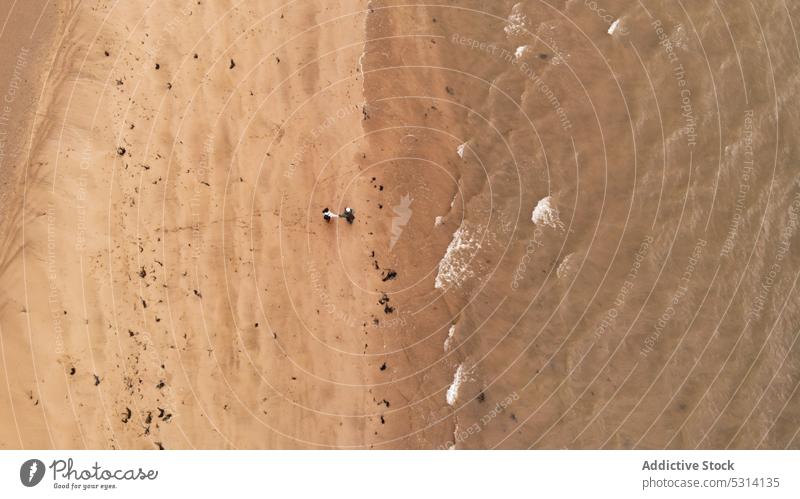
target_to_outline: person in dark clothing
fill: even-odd
[[[339,216],[343,217],[350,224],[352,224],[355,218],[354,212],[352,208],[348,207],[344,209],[344,213]]]

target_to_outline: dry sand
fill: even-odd
[[[796,49],[783,7],[763,8],[768,42],[762,42],[748,10],[726,10],[730,30],[752,43],[736,52],[715,10],[693,5],[684,14],[667,2],[654,2],[649,12],[631,2],[608,1],[606,11],[624,19],[614,32],[607,19],[580,2],[445,2],[445,6],[403,6],[404,2],[175,0],[159,2],[4,2],[1,90],[12,88],[10,66],[28,46],[17,97],[10,112],[14,133],[4,141],[3,180],[0,285],[0,448],[185,448],[798,447],[797,307],[780,308],[793,293],[798,258],[787,256],[750,333],[743,333],[786,227],[791,226],[797,149],[775,107],[796,97]],[[679,83],[652,23],[661,18],[687,69],[703,134],[690,146],[682,127]],[[730,225],[743,161],[743,127],[752,108],[759,133],[754,154],[763,165],[732,241]],[[355,207],[356,223],[322,222],[322,208],[341,209]],[[707,60],[689,31],[692,18],[714,19],[699,26]],[[763,77],[768,46],[777,89]],[[671,301],[677,311],[657,327]]]
[[[361,134],[364,83],[358,61],[364,51],[364,2],[295,3],[259,2],[237,7],[235,2],[191,2],[147,5],[141,2],[95,6],[84,3],[63,7],[51,72],[44,84],[27,176],[13,204],[26,206],[7,226],[19,228],[4,246],[2,318],[5,377],[12,394],[3,405],[3,424],[2,447],[113,448],[206,448],[363,447],[389,440],[392,446],[422,446],[410,432],[407,402],[415,392],[413,377],[398,386],[388,384],[408,362],[402,358],[383,371],[385,341],[377,328],[370,338],[371,315],[385,318],[375,288],[381,281],[370,257],[387,233],[364,200],[374,194],[366,182],[349,183],[360,164],[361,148],[355,145],[335,151]],[[338,210],[359,198],[357,224],[321,225],[322,204]],[[46,15],[56,26],[55,8]]]

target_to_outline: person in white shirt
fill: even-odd
[[[329,223],[333,218],[337,218],[340,216],[337,214],[332,212],[326,207],[323,211],[323,217],[325,221]]]

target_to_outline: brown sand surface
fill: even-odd
[[[800,201],[796,123],[799,10],[788,2],[564,1],[375,1],[173,0],[154,2],[3,2],[0,89],[19,88],[8,114],[15,130],[3,139],[0,269],[0,448],[796,448],[800,443],[798,332],[796,230]],[[322,221],[322,208],[341,210],[353,206],[356,222]],[[28,62],[13,73],[22,52]]]

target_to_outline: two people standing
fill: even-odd
[[[347,206],[342,214],[337,214],[331,211],[326,207],[323,211],[323,217],[325,221],[329,223],[331,219],[340,217],[345,219],[349,224],[352,224],[355,218],[354,212],[352,208]]]

